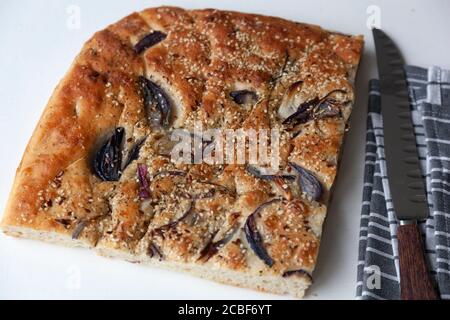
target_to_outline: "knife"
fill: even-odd
[[[400,223],[397,232],[399,256],[401,299],[406,300],[425,300],[438,299],[438,295],[433,285],[427,268],[421,234],[416,221],[426,219],[428,215],[428,208],[424,182],[421,171],[417,150],[413,124],[411,118],[410,104],[403,59],[395,43],[380,29],[372,29],[375,44],[379,76],[380,80],[381,105],[383,124],[386,163],[392,200],[396,216]]]

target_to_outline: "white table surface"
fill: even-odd
[[[368,79],[376,76],[375,55],[371,34],[366,25],[368,7],[375,4],[379,9],[382,28],[388,32],[402,50],[407,63],[424,66],[434,64],[450,68],[450,18],[450,1],[385,1],[373,0],[335,1],[265,0],[225,1],[186,1],[48,0],[44,1],[26,0],[1,0],[0,5],[0,133],[1,140],[0,191],[0,211],[4,208],[15,171],[27,142],[54,87],[64,74],[85,41],[96,31],[134,11],[163,4],[194,8],[212,7],[272,15],[320,25],[326,28],[348,33],[365,35],[366,45],[357,82],[358,99],[355,107],[334,197],[326,222],[314,283],[307,297],[311,299],[350,299],[354,298],[364,149],[364,137]],[[276,299],[280,297],[218,284],[185,275],[103,258],[86,250],[65,248],[33,241],[13,239],[0,234],[0,299],[20,298],[105,299]],[[80,28],[68,28],[69,11],[73,13],[71,4],[80,9]]]

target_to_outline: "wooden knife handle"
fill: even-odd
[[[434,300],[439,299],[438,295],[431,281],[425,259],[425,254],[422,242],[422,239],[418,225],[416,223],[399,225],[397,232],[399,252],[400,272],[400,278],[401,300]]]

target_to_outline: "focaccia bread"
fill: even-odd
[[[279,18],[207,9],[190,11],[172,7],[159,7],[133,14],[97,33],[87,42],[64,78],[54,92],[27,147],[17,172],[1,227],[9,235],[90,248],[103,255],[184,271],[223,283],[301,297],[311,283],[318,252],[322,228],[338,166],[340,151],[354,100],[354,82],[363,44],[362,38],[326,31],[316,26],[287,21]],[[270,129],[279,131],[279,170],[271,174],[264,173],[264,169],[247,163],[191,164],[176,163],[169,156],[174,145],[169,137],[175,128],[192,132],[197,122],[205,129]]]

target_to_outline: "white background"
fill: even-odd
[[[4,208],[15,171],[27,142],[54,87],[66,71],[83,44],[92,34],[132,12],[148,7],[171,4],[188,8],[212,7],[272,15],[320,25],[328,29],[365,36],[366,45],[357,82],[358,99],[353,115],[334,198],[326,223],[314,283],[307,297],[313,299],[353,299],[355,292],[355,285],[364,149],[364,137],[368,79],[377,75],[372,37],[366,25],[368,6],[375,5],[379,7],[382,27],[396,42],[401,49],[407,63],[423,66],[436,65],[450,68],[450,1],[379,1],[375,0],[335,1],[266,0],[218,1],[159,1],[71,0],[67,1],[1,0],[0,5],[0,178],[0,211]],[[66,299],[97,298],[120,299],[267,299],[280,297],[217,284],[184,275],[102,258],[82,249],[71,249],[30,241],[13,239],[0,234],[0,298],[57,298]],[[69,5],[77,5],[81,10],[81,29],[71,31],[67,26]]]

